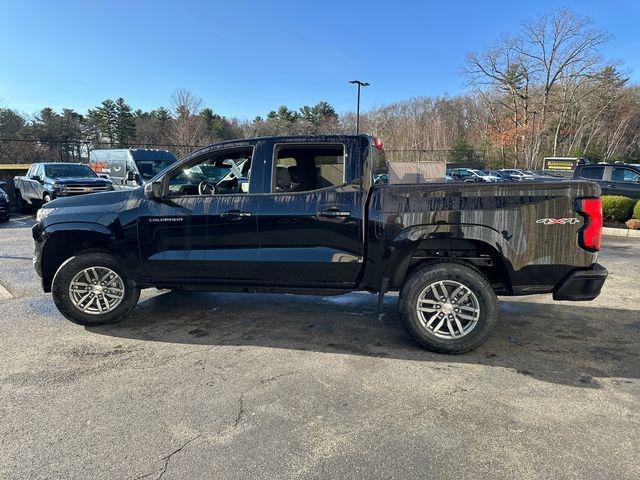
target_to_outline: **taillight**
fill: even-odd
[[[581,247],[589,251],[596,251],[600,250],[601,246],[603,219],[602,212],[602,203],[600,198],[590,198],[588,199],[579,199],[577,202],[577,211],[584,217],[585,222],[579,233],[579,242]]]
[[[373,142],[374,147],[375,147],[380,150],[383,148],[384,144],[384,143],[381,139],[376,137]]]

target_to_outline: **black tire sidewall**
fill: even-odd
[[[497,320],[497,299],[492,287],[482,273],[473,268],[462,264],[450,262],[438,262],[423,266],[410,275],[401,291],[399,304],[402,321],[409,334],[418,342],[429,349],[440,353],[457,354],[465,353],[476,348],[486,341],[495,327]],[[466,286],[476,295],[480,308],[480,315],[478,323],[470,333],[458,339],[443,339],[435,336],[422,326],[416,310],[417,299],[427,285],[440,280],[454,280]]]
[[[66,318],[75,323],[87,326],[94,326],[114,323],[122,320],[136,305],[140,294],[140,290],[133,281],[127,279],[123,269],[117,259],[111,255],[99,252],[91,252],[77,255],[70,258],[61,265],[53,278],[52,287],[52,293],[55,305]],[[121,302],[115,309],[108,313],[95,315],[85,313],[74,306],[69,296],[69,286],[72,279],[79,271],[91,266],[99,266],[109,268],[118,274],[122,278],[125,288],[125,295]]]

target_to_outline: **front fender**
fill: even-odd
[[[49,289],[54,276],[60,265],[67,259],[81,251],[94,248],[104,249],[119,259],[127,275],[133,279],[137,279],[138,252],[137,248],[130,249],[127,245],[128,241],[116,232],[103,225],[87,222],[67,222],[54,224],[38,229],[38,224],[33,228],[34,238],[36,242],[34,264],[35,268],[41,275],[45,291]]]

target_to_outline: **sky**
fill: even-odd
[[[586,15],[613,36],[602,50],[604,57],[624,62],[633,82],[640,82],[640,1],[491,1],[426,0],[348,1],[244,1],[98,0],[68,1],[0,0],[0,106],[31,114],[46,106],[59,110],[68,106],[82,113],[108,98],[123,97],[133,108],[146,110],[169,105],[172,91],[183,87],[203,98],[205,104],[221,115],[250,119],[283,105],[293,108],[328,100],[340,113],[355,109],[355,87],[347,83],[356,78],[372,84],[362,91],[362,110],[415,96],[430,95],[453,95],[466,91],[461,70],[467,53],[487,49],[503,33],[515,33],[523,21],[560,7],[571,7],[577,14]]]

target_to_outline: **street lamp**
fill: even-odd
[[[358,85],[357,86],[357,106],[356,127],[356,134],[359,134],[359,123],[360,103],[360,91],[361,87],[365,87],[370,85],[369,83],[360,81],[358,80],[353,80],[349,82],[349,83]]]

